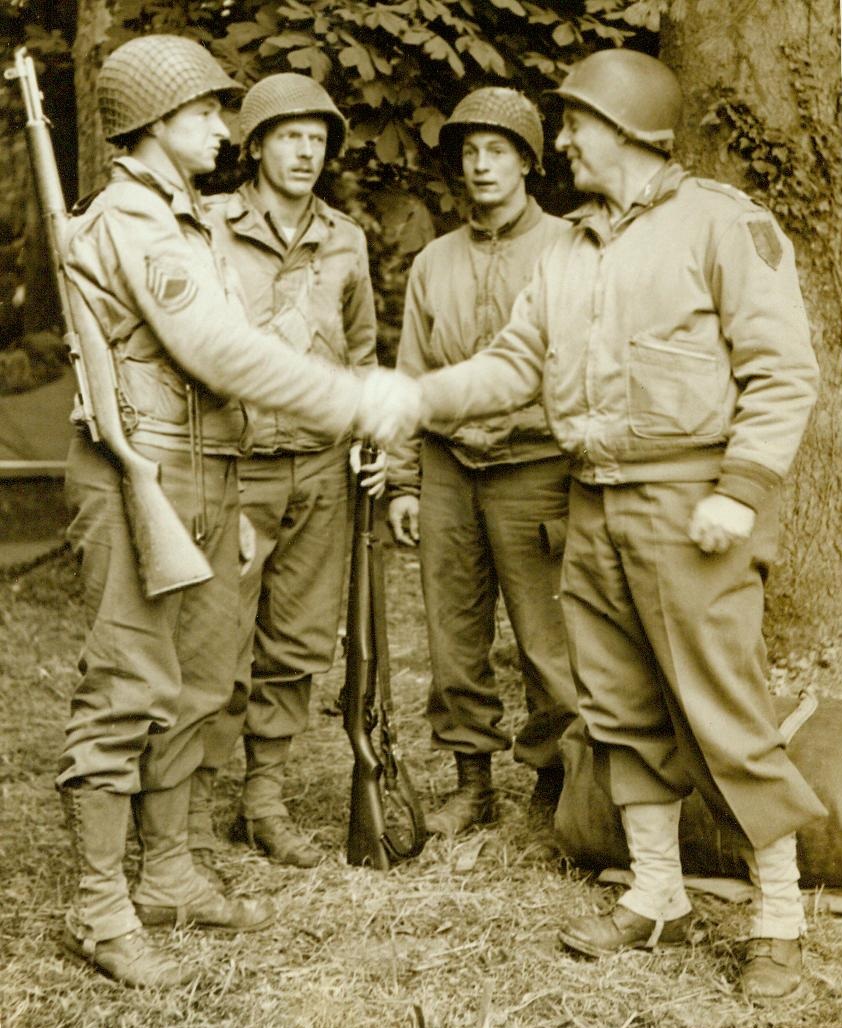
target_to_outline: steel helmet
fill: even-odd
[[[112,141],[154,122],[192,100],[206,95],[240,91],[243,87],[227,75],[212,55],[196,41],[172,35],[154,34],[132,39],[115,49],[105,60],[97,80],[97,101],[106,140]]]
[[[555,92],[566,101],[588,108],[618,127],[631,140],[667,153],[671,151],[682,106],[682,93],[676,76],[662,61],[640,52],[626,49],[600,50],[574,64],[562,85]]]
[[[328,131],[326,158],[330,159],[341,154],[347,134],[347,122],[325,89],[310,77],[296,73],[279,73],[268,76],[251,87],[244,98],[239,117],[242,153],[246,154],[249,143],[256,131],[267,123],[289,118],[314,116],[325,120]]]
[[[542,164],[544,139],[541,118],[535,105],[523,94],[513,88],[492,86],[480,88],[470,93],[460,101],[440,130],[439,145],[451,159],[455,159],[460,150],[464,137],[471,128],[484,127],[501,131],[525,145],[533,157],[534,169],[539,174],[545,173]]]

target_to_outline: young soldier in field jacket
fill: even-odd
[[[434,746],[454,753],[459,786],[442,808],[428,816],[428,829],[449,835],[494,818],[490,755],[513,746],[510,730],[499,725],[505,711],[489,656],[494,637],[498,594],[502,594],[517,643],[525,689],[527,716],[514,741],[514,755],[538,771],[530,809],[536,822],[551,819],[563,780],[557,740],[575,713],[575,696],[558,593],[562,547],[549,554],[541,542],[541,529],[558,539],[566,522],[569,464],[552,437],[540,402],[516,412],[469,422],[437,421],[393,456],[389,474],[390,520],[398,541],[413,544],[420,538],[421,567],[432,666],[432,685],[427,708]],[[397,366],[412,376],[465,360],[489,343],[508,319],[514,299],[529,278],[539,254],[563,232],[564,222],[543,212],[525,188],[529,172],[542,173],[543,134],[539,114],[528,99],[511,88],[479,88],[460,102],[442,129],[440,146],[461,168],[472,207],[470,223],[430,243],[415,260],[410,274]]]
[[[632,51],[604,51],[576,64],[559,92],[565,101],[564,126],[557,143],[569,158],[577,188],[595,197],[566,218],[565,228],[542,256],[507,325],[492,345],[465,365],[431,374],[423,383],[431,418],[458,420],[517,408],[541,390],[555,438],[574,459],[562,594],[580,705],[594,749],[596,771],[622,814],[634,881],[612,912],[569,918],[560,935],[565,945],[592,955],[686,940],[692,911],[682,880],[677,834],[682,799],[693,787],[745,837],[744,858],[758,892],[741,982],[747,998],[764,1003],[793,993],[800,983],[803,918],[796,860],[796,830],[825,811],[786,754],[767,690],[762,629],[764,578],[775,551],[781,483],[795,455],[816,395],[817,372],[791,246],[769,212],[732,187],[693,177],[667,158],[681,107],[679,84],[662,62]]]
[[[275,915],[267,900],[227,898],[196,871],[188,851],[187,825],[190,779],[203,754],[202,727],[230,698],[237,654],[231,616],[237,605],[238,505],[236,463],[245,426],[240,399],[309,420],[339,439],[357,427],[388,444],[388,399],[382,388],[384,372],[374,371],[362,382],[345,370],[295,351],[276,334],[251,327],[238,294],[238,285],[215,254],[193,177],[213,169],[220,144],[228,136],[217,95],[238,88],[200,44],[176,36],[148,35],[123,44],[106,59],[98,80],[98,103],[106,138],[130,151],[115,163],[110,183],[69,225],[67,270],[90,306],[112,351],[125,433],[138,451],[159,464],[161,489],[186,526],[203,519],[202,544],[213,578],[152,600],[144,594],[123,501],[120,470],[110,452],[80,430],[68,455],[66,483],[71,513],[69,539],[79,559],[89,623],[56,780],[78,862],[78,876],[63,939],[66,950],[121,982],[158,987],[182,983],[199,972],[177,964],[145,934],[144,926],[186,925],[235,931],[263,928]],[[128,824],[133,813],[143,854],[138,881],[130,898],[123,866]],[[416,385],[408,381],[402,402],[411,401]],[[287,337],[296,327],[292,317],[283,329]]]
[[[240,653],[233,701],[206,734],[205,761],[194,777],[191,807],[191,848],[197,861],[212,867],[213,834],[209,804],[215,772],[230,756],[237,738],[243,734],[246,758],[241,827],[247,840],[275,862],[309,868],[322,859],[319,850],[294,827],[283,799],[284,771],[293,737],[306,728],[312,676],[331,668],[342,600],[351,434],[339,437],[317,418],[318,397],[313,397],[316,419],[291,417],[284,411],[257,411],[252,422],[252,453],[239,462],[241,508],[255,532],[255,554],[240,581]],[[241,279],[251,320],[259,326],[285,325],[292,315],[301,327],[295,342],[301,351],[317,355],[333,366],[360,369],[375,366],[375,309],[364,233],[353,220],[316,197],[312,191],[326,160],[337,156],[345,142],[346,122],[325,90],[306,75],[283,73],[269,76],[248,90],[240,114],[242,156],[253,176],[232,195],[209,199],[209,216],[219,245]],[[382,490],[382,471],[374,469],[373,488]]]

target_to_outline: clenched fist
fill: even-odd
[[[387,449],[414,434],[419,428],[422,418],[422,393],[418,382],[403,373],[382,369],[374,369],[367,373],[363,381],[362,398],[356,421],[356,431],[359,436],[371,438],[379,447]]]
[[[704,553],[725,553],[733,543],[743,541],[748,538],[754,528],[755,514],[753,509],[740,502],[722,494],[713,493],[697,503],[692,516],[689,531],[690,537]]]

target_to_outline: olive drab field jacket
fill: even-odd
[[[656,176],[617,224],[611,227],[604,204],[595,199],[567,216],[565,230],[540,257],[532,280],[516,301],[510,322],[490,347],[463,366],[431,374],[424,382],[424,397],[433,417],[462,418],[521,406],[542,392],[551,428],[562,450],[574,457],[573,475],[583,482],[598,484],[678,480],[717,481],[717,490],[756,509],[789,468],[816,397],[817,371],[791,245],[767,210],[734,188],[691,176],[671,162]]]
[[[208,197],[207,210],[215,241],[240,278],[249,315],[255,325],[280,331],[301,352],[314,354],[333,364],[354,368],[376,365],[376,317],[365,236],[355,221],[313,196],[297,236],[288,245],[274,228],[254,184],[248,181],[233,194]],[[283,411],[257,411],[253,425],[254,453],[322,450],[336,441],[328,423],[324,431]],[[299,330],[286,331],[291,315]]]
[[[427,371],[462,363],[490,344],[499,330],[506,324],[515,298],[528,281],[540,253],[566,229],[563,221],[542,211],[534,199],[530,197],[525,210],[515,223],[496,235],[467,224],[429,243],[415,259],[409,277],[397,363],[398,369],[416,378]],[[540,403],[536,402],[514,413],[494,414],[460,423],[443,418],[427,426],[466,467],[482,467],[504,463],[516,463],[561,456]],[[389,484],[390,494],[417,493],[420,487],[419,437],[390,451]]]
[[[116,159],[111,180],[82,213],[69,220],[67,270],[87,299],[113,351],[126,432],[133,441],[182,450],[191,446],[186,397],[188,384],[198,384],[204,451],[209,454],[239,454],[246,427],[242,401],[270,408],[280,407],[337,440],[349,433],[359,402],[359,382],[330,363],[303,359],[291,345],[280,345],[277,336],[252,327],[245,313],[236,277],[211,247],[211,232],[193,196],[132,157]],[[291,318],[287,327],[290,340],[299,329]]]

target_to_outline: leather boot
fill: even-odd
[[[458,752],[454,754],[457,770],[457,788],[438,811],[426,816],[426,826],[429,833],[450,836],[456,835],[472,826],[492,823],[495,819],[494,791],[492,786],[490,753],[470,754]]]
[[[766,1004],[795,995],[801,986],[802,966],[802,948],[800,937],[805,927],[803,903],[799,887],[799,872],[797,864],[796,835],[791,833],[762,848],[747,848],[743,852],[751,880],[757,891],[753,907],[751,929],[741,979],[743,994],[752,1002]]]
[[[217,772],[215,768],[199,767],[192,773],[190,789],[190,802],[188,816],[188,843],[193,863],[197,871],[217,889],[223,889],[223,882],[214,865],[213,856],[218,848],[218,844],[213,825],[212,812],[213,790]]]
[[[564,770],[563,766],[538,767],[536,774],[536,781],[530,797],[527,813],[527,819],[531,828],[536,831],[545,831],[552,828],[564,781]]]
[[[318,865],[324,858],[324,854],[297,830],[288,814],[279,814],[250,820],[240,816],[232,831],[233,837],[247,842],[250,847],[262,853],[272,862],[282,865],[303,868],[310,868]]]
[[[296,827],[283,800],[284,770],[289,758],[292,737],[268,738],[247,735],[244,740],[247,767],[243,799],[243,815],[234,826],[233,833],[235,838],[243,839],[254,849],[264,854],[270,861],[283,865],[304,868],[315,867],[325,855]]]
[[[171,789],[142,793],[136,798],[135,811],[142,852],[141,875],[133,896],[138,917],[143,924],[150,926],[192,925],[234,932],[257,930],[267,926],[275,917],[275,909],[269,901],[254,899],[228,899],[195,870],[188,847],[188,811],[191,783],[189,778]]]
[[[621,807],[621,816],[631,860],[633,883],[610,913],[569,919],[559,933],[560,941],[568,947],[591,956],[600,956],[630,948],[653,948],[657,945],[676,945],[688,940],[692,919],[691,905],[684,889],[680,859],[678,830],[681,807],[680,800],[661,804],[632,804]]]
[[[168,987],[183,984],[195,978],[198,972],[177,963],[158,949],[146,935],[130,901],[123,866],[128,823],[131,806],[130,797],[106,791],[83,788],[63,788],[60,793],[66,824],[70,832],[78,876],[78,886],[67,917],[62,942],[65,951],[76,959],[89,964],[102,973],[130,987]]]

